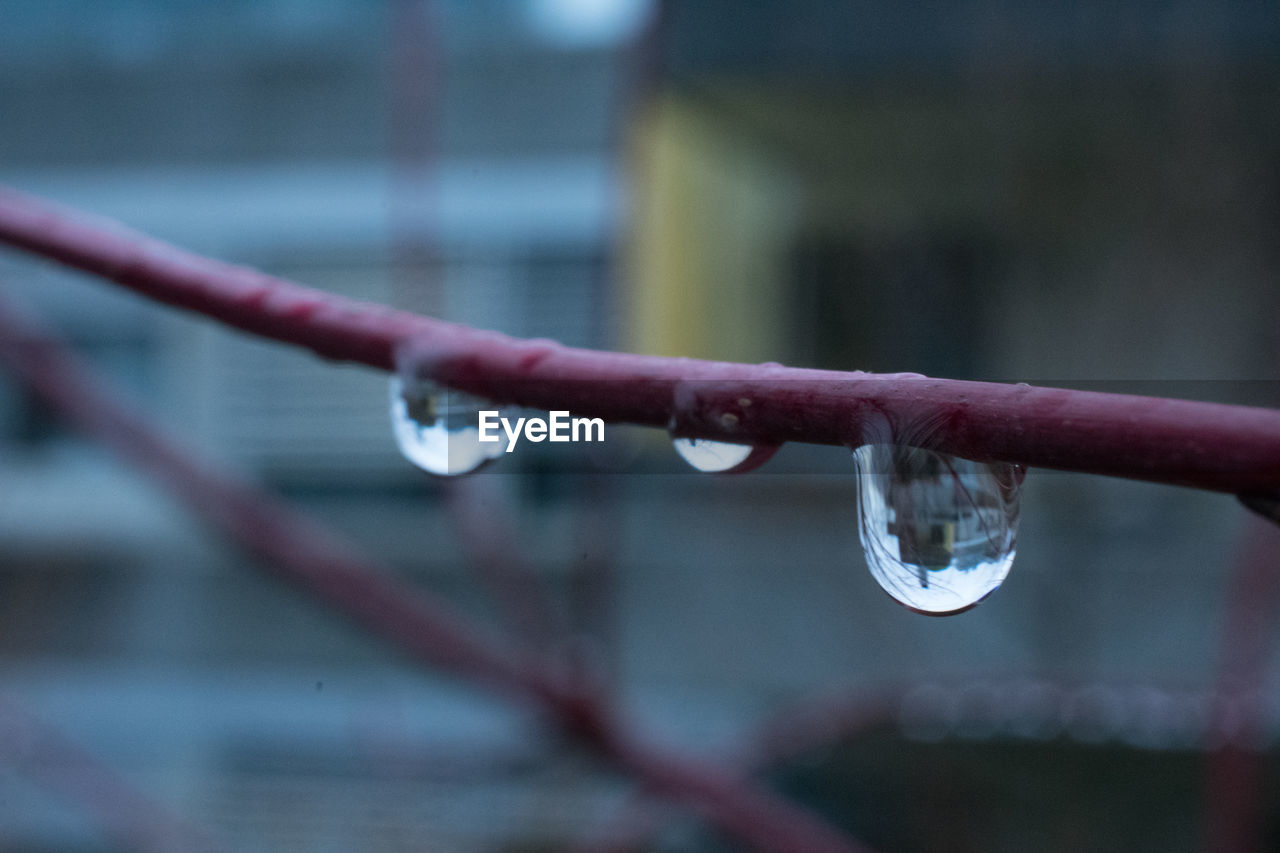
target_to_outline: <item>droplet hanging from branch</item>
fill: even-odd
[[[931,615],[952,615],[972,608],[1003,584],[1014,559],[1024,469],[1007,463],[981,463],[915,447],[889,444],[867,444],[853,452],[859,476],[858,505],[860,538],[872,576],[892,597],[913,611]]]

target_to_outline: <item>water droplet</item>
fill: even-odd
[[[456,476],[470,473],[505,451],[506,441],[479,442],[478,413],[481,409],[498,408],[488,401],[426,381],[417,381],[406,385],[398,376],[390,382],[390,405],[392,428],[400,451],[411,462],[429,473],[440,476]]]
[[[970,609],[1002,584],[1014,559],[1023,467],[1005,463],[981,463],[915,447],[886,444],[867,444],[853,452],[859,473],[859,533],[871,574],[890,595],[913,611],[933,615],[949,615]]]
[[[680,456],[696,470],[709,473],[741,473],[752,470],[767,461],[776,451],[776,447],[758,447],[742,444],[691,438],[673,438],[673,445]]]
[[[679,381],[672,388],[672,411],[668,429],[673,433],[680,431],[695,431],[700,427],[714,425],[727,432],[734,433],[740,430],[753,400],[746,397],[738,398],[739,411],[733,411],[731,406],[717,399],[718,392],[723,392],[724,386],[708,381]],[[754,445],[697,438],[675,437],[672,441],[678,454],[696,470],[711,473],[742,473],[755,469],[770,459],[778,449],[777,445]]]

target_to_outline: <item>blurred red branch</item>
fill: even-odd
[[[651,788],[688,805],[724,831],[763,849],[847,852],[864,849],[800,808],[739,778],[731,771],[666,753],[634,733],[596,694],[585,691],[572,671],[535,654],[485,637],[434,597],[405,582],[314,521],[255,488],[208,469],[156,431],[142,417],[104,391],[101,382],[66,349],[0,303],[0,356],[29,388],[85,434],[97,439],[159,482],[208,523],[261,559],[262,568],[296,585],[418,661],[541,707],[568,733]]]
[[[398,0],[392,4],[388,69],[389,124],[387,129],[392,177],[388,188],[393,263],[391,281],[393,304],[404,304],[412,291],[423,292],[416,275],[411,289],[403,271],[413,268],[413,261],[435,256],[434,242],[426,232],[405,227],[404,211],[422,203],[421,181],[438,177],[436,147],[443,66],[436,44],[438,10],[427,0]],[[566,633],[556,619],[556,612],[546,579],[532,568],[519,551],[513,532],[514,524],[500,488],[489,478],[459,478],[440,482],[449,524],[503,628],[515,639],[545,652]],[[426,304],[436,304],[441,293],[438,271],[425,293],[435,297]]]
[[[851,373],[610,353],[565,347],[550,341],[523,341],[327,294],[255,271],[201,257],[120,227],[10,190],[0,190],[0,241],[111,280],[161,302],[202,313],[236,328],[310,349],[324,357],[393,370],[397,351],[410,344],[429,351],[433,378],[499,402],[572,411],[579,415],[666,428],[676,418],[681,435],[760,444],[794,441],[851,446],[866,442],[868,425],[884,425],[893,437],[977,460],[999,459],[1035,466],[1139,479],[1239,494],[1280,491],[1280,411],[1157,398],[887,374]],[[684,385],[687,404],[675,404],[677,386]]]

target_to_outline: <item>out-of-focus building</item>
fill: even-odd
[[[185,247],[333,291],[519,335],[665,354],[1030,382],[1268,404],[1277,365],[1278,13],[1266,3],[944,4],[909,10],[890,3],[567,2],[10,2],[0,5],[0,181],[96,212]],[[70,434],[7,377],[0,386],[0,675],[5,693],[236,850],[555,849],[610,813],[624,787],[519,712],[424,672],[250,567],[137,475]],[[638,719],[687,750],[730,744],[759,715],[810,693],[1024,675],[1131,690],[1154,684],[1198,694],[1212,685],[1224,581],[1242,516],[1226,496],[1032,471],[1017,562],[1007,586],[972,614],[929,621],[894,606],[866,575],[858,545],[852,462],[841,448],[790,448],[752,477],[715,479],[683,472],[665,444],[619,428],[614,457],[537,449],[480,474],[517,507],[519,541],[583,646],[612,670]],[[2,291],[41,315],[163,425],[198,451],[285,494],[421,584],[483,618],[490,615],[448,526],[439,488],[397,456],[387,421],[387,377],[232,333],[6,250],[1,253]],[[49,796],[15,768],[0,767],[0,847],[108,850],[75,805]]]

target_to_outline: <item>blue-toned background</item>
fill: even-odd
[[[1280,11],[1271,3],[889,3],[561,0],[225,2],[0,0],[0,182],[111,217],[188,248],[345,294],[507,332],[608,349],[1062,385],[1270,405],[1280,403]],[[1018,558],[1006,586],[973,612],[939,621],[898,608],[867,575],[858,542],[853,462],[842,448],[786,448],[760,473],[719,480],[687,471],[662,435],[610,426],[606,451],[525,446],[476,475],[473,500],[514,516],[521,553],[548,585],[569,646],[610,676],[636,718],[682,751],[735,750],[759,720],[807,697],[903,690],[877,725],[785,762],[767,778],[884,850],[1194,850],[1202,830],[1204,748],[1224,739],[1209,700],[1220,671],[1224,593],[1245,515],[1230,497],[1034,470],[1028,477]],[[253,569],[134,472],[69,433],[7,375],[0,375],[0,692],[152,798],[237,850],[560,850],[610,823],[630,784],[520,711],[423,671]],[[187,445],[293,499],[423,585],[486,619],[492,617],[447,517],[441,488],[398,456],[387,419],[387,377],[248,338],[3,249],[0,290],[36,311]],[[0,749],[0,850],[123,850],[79,802],[39,785],[41,755]],[[722,849],[693,820],[677,812],[653,850]],[[1270,733],[1280,687],[1251,678]],[[1264,801],[1263,832],[1280,829],[1280,812]]]

